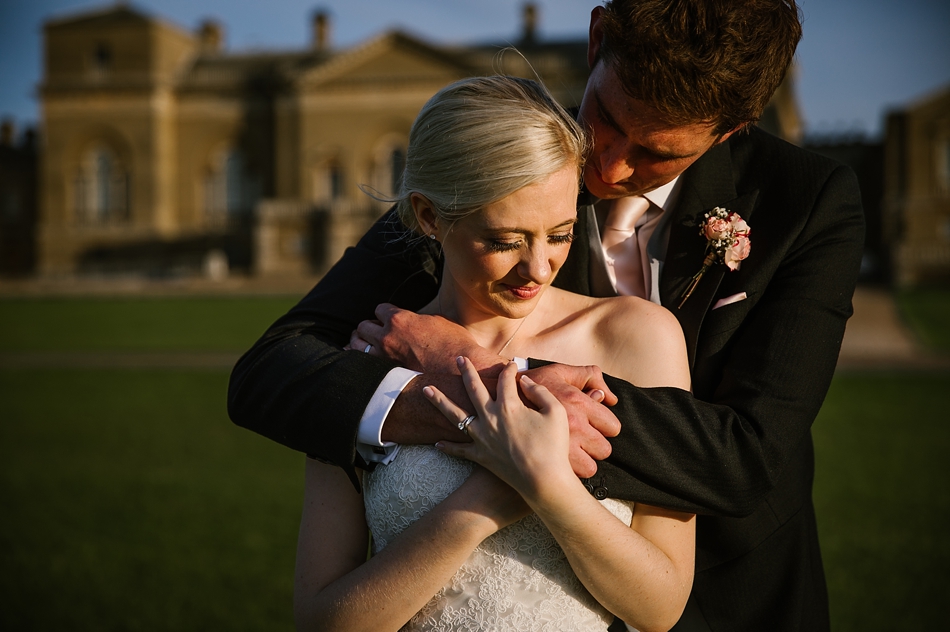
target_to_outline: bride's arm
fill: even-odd
[[[497,400],[493,400],[470,363],[463,361],[463,377],[479,417],[469,425],[472,444],[438,444],[445,452],[481,463],[517,490],[547,526],[564,551],[579,579],[598,601],[624,621],[642,631],[670,629],[680,617],[691,588],[694,563],[695,519],[692,515],[637,505],[631,526],[622,523],[588,492],[572,471],[567,455],[569,436],[564,409],[546,389],[522,375],[522,389],[539,410],[525,408],[518,395],[513,363],[499,376]],[[430,398],[449,418],[463,413],[434,388]]]
[[[367,560],[368,535],[362,498],[340,468],[307,459],[304,505],[298,542],[294,596],[294,618],[298,630],[398,630],[446,583],[480,542],[503,526],[525,515],[528,510],[515,492],[487,471],[478,467],[464,484],[422,518],[411,525],[378,554]]]

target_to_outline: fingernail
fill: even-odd
[[[532,386],[536,384],[532,379],[525,374],[521,374],[521,381],[526,384],[528,385],[532,385]]]
[[[464,365],[464,358],[461,356],[457,356],[456,359],[457,364],[460,368],[461,367]]]
[[[440,450],[441,450],[444,448],[444,444],[441,442],[437,442],[435,445],[436,448]]]
[[[433,397],[434,395],[434,391],[432,387],[430,386],[425,386],[422,390],[423,394],[428,397]]]
[[[599,389],[595,389],[595,390],[591,392],[591,398],[598,402],[602,402],[605,398],[605,392]]]

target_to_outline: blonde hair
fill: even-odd
[[[559,105],[542,85],[534,81],[510,76],[466,78],[437,92],[422,108],[411,129],[404,172],[398,197],[394,199],[399,217],[407,228],[417,233],[420,229],[410,202],[411,193],[420,193],[434,206],[438,219],[450,224],[526,186],[542,180],[568,165],[576,165],[579,179],[589,147],[587,135],[571,116]]]

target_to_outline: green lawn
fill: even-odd
[[[0,372],[0,550],[1,630],[271,630],[292,628],[291,605],[293,562],[302,490],[303,457],[230,424],[225,411],[226,372],[33,370]]]
[[[815,499],[822,548],[830,595],[833,631],[937,630],[946,624],[945,606],[950,600],[950,538],[946,537],[950,517],[950,462],[950,430],[945,393],[950,392],[950,373],[860,373],[837,375],[813,431],[816,447]]]
[[[939,351],[950,352],[950,289],[923,288],[903,291],[897,294],[898,306],[903,317],[915,332],[923,343]]]
[[[232,425],[225,413],[226,370],[0,370],[0,595],[0,630],[261,630],[290,629],[293,560],[302,483],[302,457]],[[950,540],[945,535],[950,512],[948,485],[950,439],[945,392],[950,391],[950,373],[853,372],[837,375],[814,430],[817,455],[816,500],[835,631],[929,629],[944,622],[943,604],[950,598]],[[242,350],[295,301],[291,299],[222,299],[0,300],[0,352],[66,350]],[[949,318],[924,320],[937,334],[950,326]]]
[[[187,351],[242,351],[247,349],[273,321],[296,303],[298,298],[281,297],[257,298],[126,298],[0,299],[0,352],[29,351],[155,351],[164,350]]]

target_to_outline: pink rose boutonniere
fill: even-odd
[[[749,256],[751,245],[749,236],[751,230],[748,224],[737,214],[721,207],[717,207],[706,213],[700,227],[700,234],[707,239],[706,255],[701,268],[692,278],[691,283],[683,294],[678,308],[682,307],[693,292],[704,274],[715,263],[722,262],[732,271],[738,270],[741,262]]]

